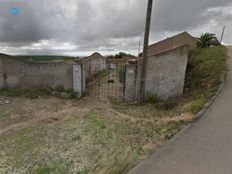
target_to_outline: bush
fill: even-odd
[[[54,90],[60,92],[65,92],[65,90],[64,85],[59,85],[55,87]]]
[[[170,110],[174,108],[178,105],[177,102],[173,99],[167,99],[169,100],[165,100],[161,101],[158,105],[158,108],[164,110]]]
[[[88,82],[89,80],[89,82],[93,80],[94,79],[100,79],[104,77],[109,74],[109,71],[105,69],[103,70],[101,70],[97,72],[97,73],[93,75],[91,79],[87,79]]]
[[[158,95],[151,92],[148,92],[146,95],[145,100],[146,102],[153,103],[159,103],[161,101],[159,97],[157,96]]]

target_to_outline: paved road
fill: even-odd
[[[228,54],[230,58],[228,62],[230,70],[228,74],[226,85],[224,89],[204,116],[200,120],[178,136],[169,143],[165,145],[156,153],[133,169],[128,174],[232,174],[232,47],[228,47]]]

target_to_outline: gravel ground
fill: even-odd
[[[53,174],[83,174],[87,173],[108,174],[114,174],[125,173],[141,160],[145,159],[150,153],[154,151],[179,131],[187,124],[192,121],[193,117],[190,113],[169,112],[156,110],[153,105],[124,105],[104,103],[100,103],[90,98],[86,98],[81,100],[64,100],[52,97],[31,100],[23,98],[4,98],[4,101],[9,101],[8,103],[0,106],[0,174],[45,174],[49,173]]]

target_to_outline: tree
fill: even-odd
[[[127,55],[127,54],[123,52],[119,52],[119,53],[115,55],[116,60],[117,59],[121,59],[125,56]]]
[[[136,57],[134,56],[133,55],[122,52],[120,52],[113,57],[116,59],[122,59],[126,56],[131,57]]]
[[[207,48],[215,46],[219,46],[220,44],[220,43],[215,35],[216,34],[209,33],[205,33],[203,34],[202,34],[199,41],[197,45],[199,48]]]

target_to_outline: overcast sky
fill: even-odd
[[[147,0],[0,0],[0,52],[10,54],[41,54],[45,55],[50,54],[61,55],[59,54],[79,56],[88,55],[96,51],[105,55],[113,54],[120,51],[125,51],[133,54],[137,54],[139,41],[143,42],[143,35],[145,20]],[[154,0],[150,44],[171,36],[180,32],[187,31],[194,36],[198,36],[204,32],[210,32],[215,33],[220,38],[223,25],[227,26],[224,41],[227,44],[232,44],[232,34],[229,33],[232,31],[232,0]],[[16,7],[20,10],[18,15],[13,15],[9,12],[12,7]]]

